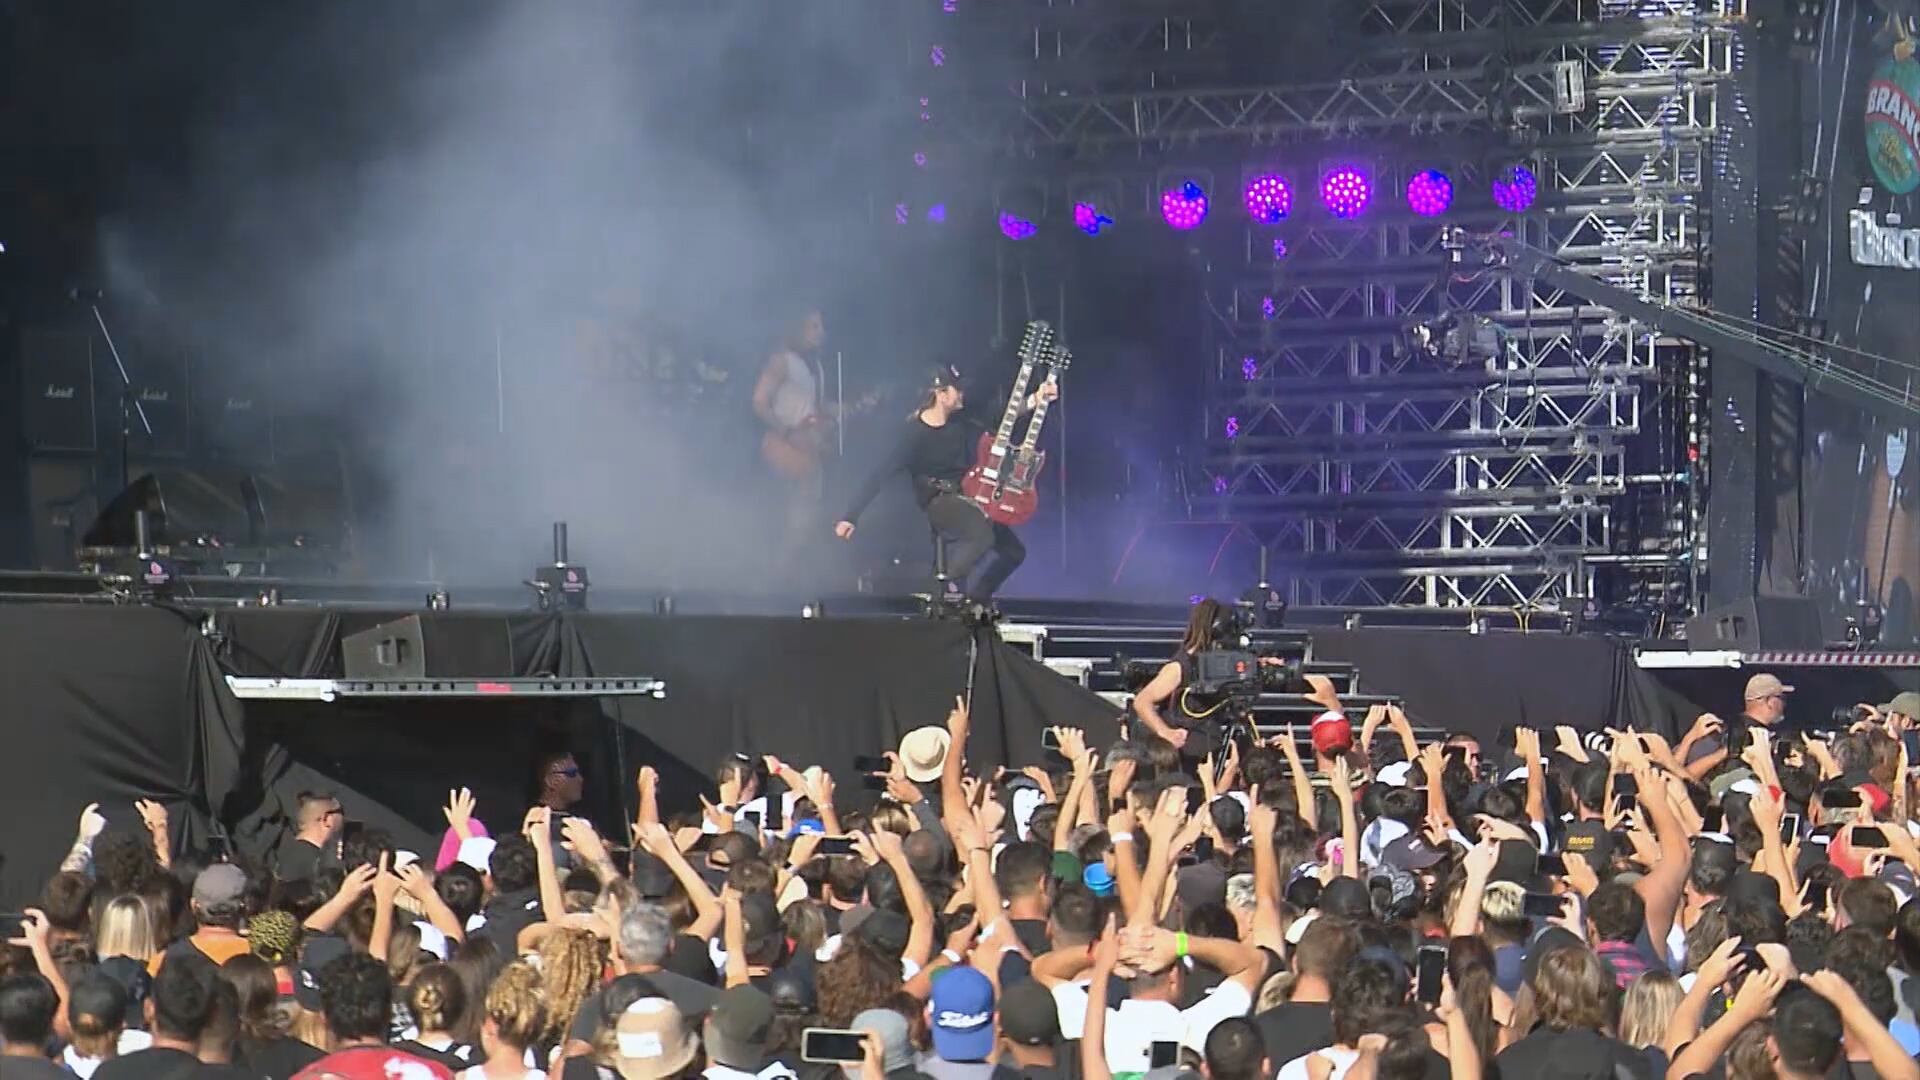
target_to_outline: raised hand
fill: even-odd
[[[88,803],[79,817],[77,835],[82,842],[91,843],[106,828],[107,820],[99,811],[99,803]]]
[[[1744,1018],[1748,1024],[1766,1017],[1771,1012],[1773,1004],[1787,981],[1770,969],[1761,969],[1750,972],[1728,1010]]]
[[[449,791],[447,803],[443,807],[443,813],[450,829],[463,841],[472,837],[471,820],[476,804],[473,794],[467,787]]]
[[[1469,849],[1462,858],[1461,867],[1470,879],[1485,882],[1491,874],[1498,860],[1499,849],[1497,843],[1483,841]]]
[[[424,899],[434,891],[433,884],[417,863],[411,862],[398,868],[394,873],[403,890],[417,899]]]
[[[1541,755],[1540,751],[1541,743],[1539,733],[1532,728],[1520,727],[1515,730],[1516,753],[1524,765],[1536,765]]]
[[[373,894],[377,903],[383,907],[392,905],[403,884],[402,879],[390,870],[391,855],[384,852],[379,856],[379,864],[371,888]]]
[[[563,840],[567,846],[589,864],[598,865],[610,861],[610,856],[602,839],[589,822],[582,818],[569,816],[563,820],[561,829]]]
[[[1331,679],[1325,675],[1307,674],[1302,677],[1311,690],[1305,697],[1309,700],[1330,710],[1338,710],[1339,700]]]
[[[894,833],[883,830],[876,830],[865,836],[880,860],[892,865],[904,859],[903,839]]]
[[[169,828],[169,814],[164,805],[156,801],[143,799],[136,801],[135,806],[145,828],[151,833],[167,833]]]
[[[1108,805],[1119,806],[1124,804],[1126,793],[1132,783],[1137,771],[1137,760],[1124,757],[1113,762],[1109,771],[1108,786]]]
[[[1259,803],[1254,803],[1248,814],[1248,826],[1250,835],[1258,842],[1270,844],[1277,827],[1278,812],[1272,807]]]
[[[373,887],[380,873],[379,868],[368,864],[363,864],[347,872],[335,896],[352,902],[366,895]]]
[[[1335,796],[1343,802],[1351,802],[1353,798],[1352,773],[1346,759],[1343,757],[1334,759],[1331,775],[1331,788]]]
[[[970,711],[964,696],[956,695],[954,707],[947,717],[946,724],[956,749],[963,740],[970,725]]]
[[[1567,870],[1566,879],[1569,886],[1577,893],[1583,896],[1590,896],[1598,888],[1599,882],[1597,873],[1583,854],[1569,852],[1562,855]]]
[[[36,955],[45,954],[49,951],[51,925],[43,911],[36,908],[27,908],[22,912],[21,927],[21,935],[5,942],[11,946],[31,949]]]
[[[1698,967],[1698,978],[1710,986],[1723,986],[1744,967],[1744,958],[1740,950],[1742,939],[1736,935],[1722,941]]]
[[[551,808],[544,806],[535,806],[528,810],[523,820],[522,831],[537,850],[545,847],[550,848],[550,834]]]
[[[1270,741],[1290,764],[1296,764],[1301,763],[1293,724],[1289,723],[1284,732]]]

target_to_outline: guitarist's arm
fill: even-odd
[[[896,445],[856,491],[835,530],[842,539],[850,538],[857,518],[878,494],[881,487],[889,477],[907,467],[919,424],[909,423]]]
[[[752,399],[754,412],[764,425],[775,431],[783,431],[786,425],[780,422],[773,412],[773,398],[785,381],[786,366],[782,354],[776,353],[769,356],[755,386]]]

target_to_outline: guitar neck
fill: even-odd
[[[1042,398],[1037,402],[1019,451],[1022,456],[1031,455],[1036,449],[1039,435],[1051,403],[1048,399]]]

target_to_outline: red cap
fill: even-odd
[[[1328,711],[1320,714],[1311,724],[1311,741],[1316,752],[1323,756],[1332,756],[1344,753],[1352,747],[1353,735],[1350,723],[1344,715],[1337,711]]]

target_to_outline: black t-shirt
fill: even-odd
[[[1031,956],[1038,957],[1050,951],[1052,947],[1048,934],[1048,920],[1036,919],[1012,919],[1011,922],[1017,939]]]
[[[292,839],[280,850],[275,869],[275,876],[282,881],[307,880],[312,878],[321,865],[323,849],[304,840]]]
[[[906,423],[894,448],[855,494],[842,520],[854,521],[878,493],[881,486],[892,473],[906,471],[912,481],[916,502],[923,507],[942,490],[955,490],[973,461],[973,451],[982,430],[977,424],[955,416],[939,428],[928,426],[917,414]]]
[[[154,1047],[104,1062],[95,1071],[93,1080],[194,1080],[202,1066],[197,1057],[186,1052],[169,1048]]]
[[[73,1074],[45,1058],[9,1057],[0,1057],[0,1076],[7,1080],[74,1080]]]
[[[1639,1051],[1627,1044],[1591,1030],[1579,1029],[1563,1032],[1540,1027],[1495,1056],[1487,1075],[1495,1080],[1530,1080],[1534,1078],[1551,1077],[1563,1080],[1613,1080],[1624,1075],[1639,1080],[1655,1080],[1650,1061]]]
[[[288,1080],[294,1073],[325,1056],[324,1052],[297,1039],[282,1036],[266,1040],[243,1039],[237,1057],[258,1075],[269,1080]]]
[[[1276,1068],[1302,1055],[1334,1045],[1335,1041],[1331,1021],[1331,1007],[1329,1003],[1286,1003],[1255,1015],[1253,1019],[1261,1032],[1268,1057]]]
[[[456,1074],[483,1061],[485,1056],[474,1046],[456,1042],[441,1051],[428,1046],[415,1039],[407,1039],[390,1042],[393,1049],[443,1065]]]
[[[537,888],[497,895],[483,910],[486,921],[478,932],[493,940],[505,955],[515,956],[519,953],[518,936],[520,932],[542,918]]]
[[[660,996],[670,1000],[686,1019],[695,1023],[711,1009],[720,992],[715,988],[669,971],[639,973],[658,993],[642,996]],[[567,1038],[590,1043],[602,1020],[604,991],[596,991],[584,1000],[568,1030]]]
[[[1071,1066],[1056,1050],[1056,1064],[1052,1066],[1040,1066],[1022,1067],[1009,1063],[996,1064],[990,1080],[1076,1080],[1080,1074],[1077,1065],[1077,1054]]]

